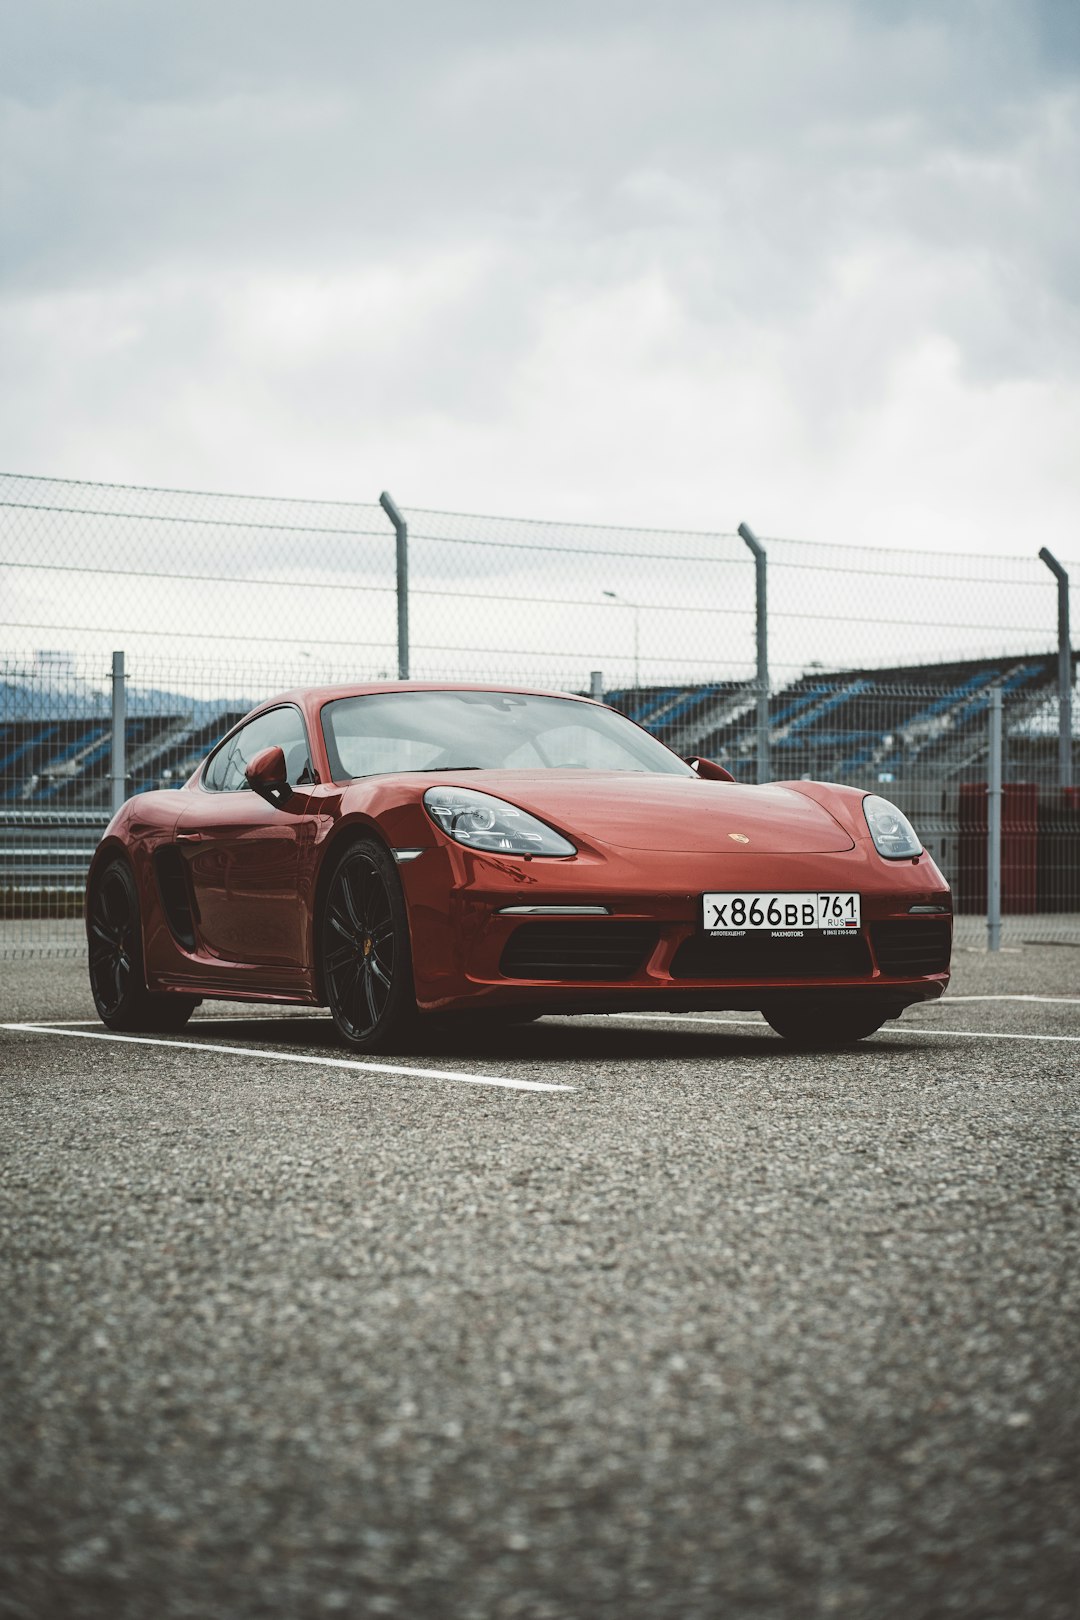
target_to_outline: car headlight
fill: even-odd
[[[881,855],[890,859],[912,858],[921,854],[922,844],[910,822],[904,814],[888,800],[876,795],[869,795],[862,800],[865,818],[875,846]]]
[[[547,856],[565,856],[577,854],[575,847],[553,829],[530,814],[500,799],[477,790],[447,787],[432,787],[424,793],[424,803],[429,815],[448,837],[468,847],[506,854],[527,854]]]

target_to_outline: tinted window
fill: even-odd
[[[256,754],[269,746],[278,745],[284,752],[288,781],[294,785],[313,779],[304,724],[299,711],[292,706],[283,706],[260,715],[240,728],[211,756],[203,776],[203,786],[214,791],[233,791],[249,789],[243,773]]]
[[[373,694],[336,700],[323,707],[322,720],[332,773],[336,780],[401,771],[457,770],[467,768],[619,770],[669,774],[693,774],[672,752],[628,720],[610,710],[569,699],[497,692],[434,691]]]

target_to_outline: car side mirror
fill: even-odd
[[[274,806],[279,807],[291,796],[292,790],[288,782],[284,754],[281,746],[271,745],[259,751],[246,767],[244,775],[249,787]]]
[[[735,781],[734,776],[720,764],[705,758],[694,756],[684,760],[703,780],[731,782]]]

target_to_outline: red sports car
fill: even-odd
[[[261,705],[221,740],[182,789],[133,796],[113,818],[91,863],[86,906],[91,987],[102,1020],[117,1029],[176,1029],[204,997],[328,1006],[345,1041],[363,1051],[405,1046],[435,1014],[525,1022],[540,1015],[641,1010],[759,1009],[780,1036],[805,1045],[839,1045],[861,1039],[914,1002],[940,997],[948,982],[952,918],[949,886],[903,815],[887,801],[853,788],[807,781],[742,786],[709,760],[685,761],[628,719],[593,700],[561,694],[444,683],[384,683],[292,691]]]

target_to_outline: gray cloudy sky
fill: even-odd
[[[744,516],[765,534],[1020,552],[1046,542],[1066,556],[1080,552],[1080,9],[1075,0],[573,0],[387,0],[184,0],[7,0],[3,18],[0,313],[0,461],[9,470],[176,486],[371,499],[388,486],[404,505],[729,530]]]

